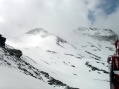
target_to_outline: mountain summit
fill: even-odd
[[[31,30],[25,34],[30,34],[34,35],[39,34],[48,34],[48,32],[42,28],[36,28],[32,30]]]
[[[89,28],[91,27],[87,28],[83,27],[84,28],[79,28],[73,31],[75,31],[79,33],[83,33],[84,35],[93,36],[94,38],[94,36],[98,38],[101,38],[102,36],[102,39],[108,38],[114,40],[115,41],[118,37],[119,36],[110,29],[103,29],[93,28]]]

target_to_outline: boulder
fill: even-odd
[[[22,51],[17,49],[9,49],[10,56],[11,55],[13,55],[20,58],[22,55]]]

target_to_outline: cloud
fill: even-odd
[[[112,29],[117,33],[119,33],[119,29],[118,31],[119,27],[118,23],[119,19],[119,6],[116,11],[111,14],[107,15],[103,14],[97,15],[96,20],[94,24],[94,26],[95,26],[102,28],[108,28]],[[102,26],[103,27],[101,27],[101,26]]]
[[[5,19],[1,16],[0,17],[0,23],[4,23]]]
[[[22,34],[27,31],[38,27],[43,28],[47,30],[51,33],[61,36],[68,34],[66,33],[68,32],[79,27],[89,27],[89,26],[105,28],[113,28],[116,32],[119,27],[118,24],[118,15],[119,11],[118,8],[118,4],[115,3],[113,3],[113,5],[105,0],[106,2],[104,2],[101,0],[0,0],[0,7],[1,5],[0,12],[0,33],[7,37],[13,37]],[[108,10],[111,8],[113,9],[107,13],[106,10]],[[106,6],[108,7],[103,7],[108,3],[110,4],[108,5]],[[116,4],[115,8],[114,6]]]

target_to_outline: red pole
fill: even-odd
[[[119,74],[118,73],[114,73],[114,89],[119,89]],[[119,56],[115,56],[113,61],[114,63],[114,71],[117,72],[119,71]],[[119,53],[119,51],[116,52]]]
[[[113,89],[119,89],[119,74],[116,72],[119,72],[119,40],[117,39],[114,45],[115,45],[116,51],[116,55],[113,55],[112,58],[112,66],[113,70],[112,68],[113,71],[112,71],[114,74],[114,76],[111,76],[112,80],[115,80],[111,83],[115,86],[110,88]]]

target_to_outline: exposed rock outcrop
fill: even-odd
[[[5,46],[6,38],[2,37],[1,33],[0,36],[0,44],[1,46]]]
[[[20,58],[22,55],[22,51],[17,49],[8,49],[8,50],[10,54],[10,55],[14,55]]]

